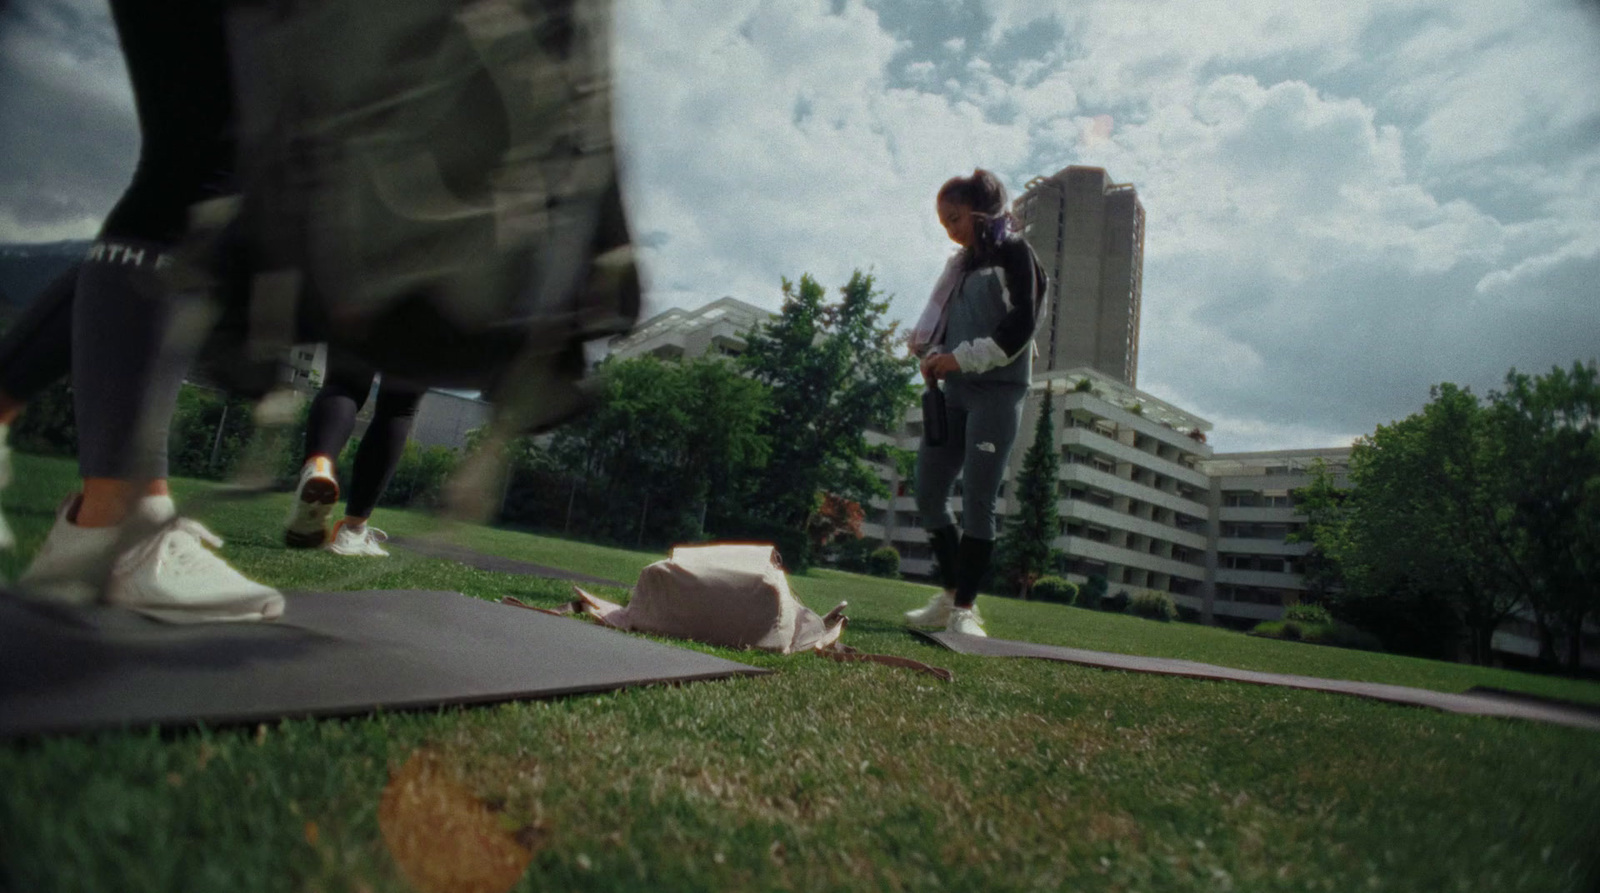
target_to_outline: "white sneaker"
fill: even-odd
[[[946,624],[954,601],[954,593],[948,589],[933,596],[925,607],[905,612],[906,621],[909,625],[921,627],[938,627]]]
[[[306,462],[302,467],[291,510],[285,524],[285,544],[292,548],[315,548],[323,546],[328,540],[327,521],[341,494],[331,461],[323,457],[316,457]]]
[[[98,601],[109,575],[119,547],[126,540],[139,540],[174,518],[177,510],[169,496],[151,496],[140,498],[124,524],[110,527],[83,528],[69,520],[82,496],[74,494],[59,506],[54,524],[30,565],[18,580],[17,585],[25,595],[79,605],[87,605]]]
[[[975,606],[968,608],[952,608],[946,628],[946,632],[985,638],[987,634],[982,625],[982,620]]]
[[[326,549],[339,555],[354,556],[387,557],[389,553],[378,544],[389,539],[386,533],[366,523],[357,526],[349,523],[347,519],[341,519],[335,526],[333,535]]]
[[[108,603],[133,609],[156,619],[174,623],[270,620],[282,615],[285,600],[278,591],[245,578],[210,549],[222,546],[223,541],[193,519],[175,518],[119,556],[113,564],[106,599]]]

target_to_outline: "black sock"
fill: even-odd
[[[958,552],[960,536],[955,525],[948,525],[936,530],[928,531],[928,536],[938,568],[938,574],[943,590],[955,590],[958,583],[957,570],[959,566]]]
[[[957,564],[958,573],[957,577],[956,594],[954,602],[956,607],[969,608],[975,603],[979,588],[988,570],[993,549],[994,541],[965,536],[960,540]]]

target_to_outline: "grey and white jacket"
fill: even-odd
[[[940,350],[954,355],[962,370],[947,377],[953,380],[1018,382],[1026,384],[1031,378],[1034,335],[1044,315],[1044,302],[1048,281],[1032,249],[1021,236],[1013,236],[997,245],[991,264],[966,270],[946,307]]]

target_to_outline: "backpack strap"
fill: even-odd
[[[544,608],[529,604],[507,594],[500,601],[504,604],[527,609],[554,616],[570,616],[581,613],[580,603],[575,601],[562,604],[553,609]]]
[[[932,666],[909,658],[893,655],[867,653],[850,646],[836,642],[827,647],[815,650],[817,655],[841,662],[872,662],[922,672],[933,676],[945,682],[953,682],[953,674],[949,669]]]

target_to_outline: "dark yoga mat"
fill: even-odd
[[[361,714],[376,708],[401,709],[555,696],[654,683],[695,681],[768,672],[743,664],[605,629],[582,621],[484,601],[451,592],[403,590],[288,594],[285,615],[275,622],[168,625],[116,608],[73,609],[34,603],[0,592],[0,737],[138,726],[249,723],[292,717]]]
[[[1456,713],[1525,719],[1600,731],[1600,715],[1584,705],[1567,705],[1491,693],[1454,694],[1403,686],[1244,670],[1179,659],[1145,657],[934,631],[912,630],[917,634],[956,653],[995,657],[1029,657],[1067,662],[1097,668],[1212,680],[1241,682],[1344,694],[1401,704],[1427,707]]]

